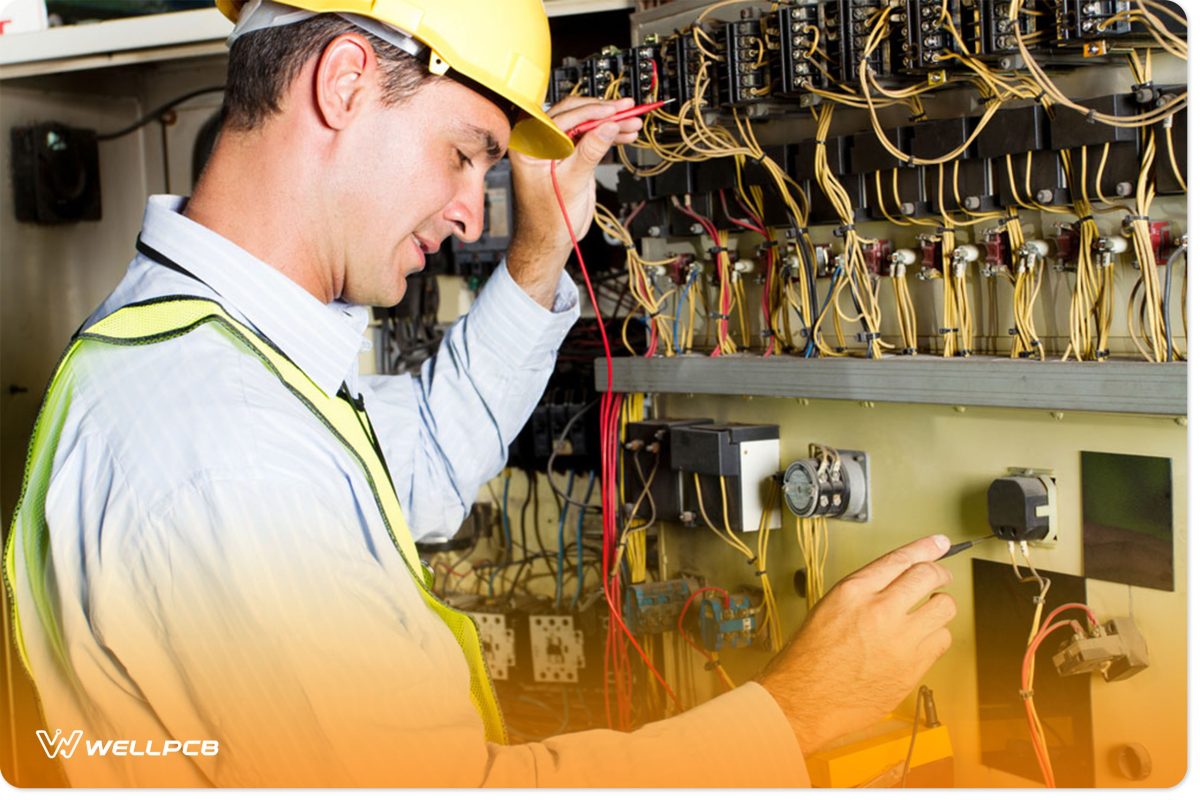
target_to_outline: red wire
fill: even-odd
[[[611,561],[616,539],[616,500],[617,496],[616,476],[618,425],[621,396],[613,393],[613,363],[611,349],[603,319],[578,241],[573,228],[557,176],[557,162],[551,161],[551,176],[557,202],[572,243],[596,317],[604,349],[607,373],[607,387],[601,399],[601,473],[603,546],[602,551],[602,569],[605,576],[612,574]],[[619,600],[619,578],[614,577],[611,587],[607,578],[602,581],[605,597],[613,619],[633,645],[649,670],[675,704],[682,709],[678,698],[647,656],[623,621]],[[610,624],[609,635],[612,648],[606,648],[604,691],[606,714],[610,728],[612,724],[608,687],[609,654],[616,656],[619,638]],[[628,727],[628,704],[618,695],[618,714],[624,725]],[[623,676],[620,670],[616,670],[615,680],[616,688],[621,689]]]

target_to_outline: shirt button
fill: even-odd
[[[360,343],[360,352],[368,352],[373,350],[373,344],[371,340],[366,338],[363,338]]]

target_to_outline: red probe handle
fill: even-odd
[[[651,112],[673,101],[671,99],[641,105],[630,108],[606,118],[584,122],[568,131],[567,135],[575,139],[607,122],[617,122]]]

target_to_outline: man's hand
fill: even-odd
[[[894,709],[916,685],[927,670],[950,646],[951,636],[946,626],[956,613],[955,601],[943,592],[927,596],[950,581],[950,572],[933,561],[946,552],[950,542],[941,535],[918,540],[891,552],[843,579],[813,608],[802,627],[758,681],[771,693],[787,716],[805,753],[813,752],[837,738],[870,725]]]
[[[572,250],[572,243],[557,201],[550,174],[551,162],[512,152],[511,157],[516,207],[515,231],[508,255],[508,269],[515,281],[538,302],[548,308],[552,305],[561,270]],[[574,154],[557,165],[557,176],[576,237],[581,239],[590,227],[596,200],[595,168],[614,144],[629,144],[635,140],[642,124],[639,118],[601,125],[578,140]],[[550,109],[549,115],[562,130],[567,131],[583,123],[608,117],[633,106],[633,100],[600,101],[583,97],[568,97]]]

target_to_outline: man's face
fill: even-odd
[[[444,240],[451,235],[468,242],[479,239],[483,227],[485,175],[506,151],[511,130],[506,115],[490,101],[451,79],[427,82],[415,95],[399,105],[389,106],[377,101],[377,108],[363,117],[353,138],[354,146],[343,153],[336,207],[326,210],[346,233],[340,254],[332,254],[344,263],[343,300],[362,305],[393,306],[405,294],[407,276],[423,269],[428,254],[437,252]]]

